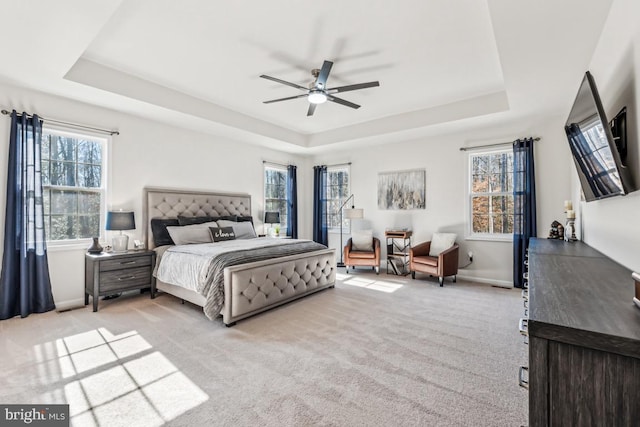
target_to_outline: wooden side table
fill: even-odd
[[[93,297],[93,311],[97,312],[99,297],[125,291],[151,288],[151,298],[155,298],[155,279],[152,274],[155,263],[156,255],[155,251],[129,251],[122,253],[104,253],[96,255],[86,253],[85,258],[85,305],[89,304],[89,296]]]

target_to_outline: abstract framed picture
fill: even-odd
[[[426,208],[426,169],[411,170],[388,172],[380,172],[378,175],[378,208],[384,210],[401,210],[422,209]]]

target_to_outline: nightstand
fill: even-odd
[[[155,263],[156,253],[152,251],[129,251],[121,253],[104,253],[96,255],[90,254],[85,254],[85,305],[88,305],[90,294],[93,299],[93,311],[97,312],[99,297],[124,291],[151,288],[151,298],[155,298],[155,279],[152,274]]]

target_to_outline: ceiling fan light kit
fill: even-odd
[[[326,102],[327,100],[327,96],[324,92],[315,90],[309,93],[308,98],[309,103],[316,104],[321,104]]]
[[[355,84],[332,88],[327,88],[326,83],[333,64],[333,62],[325,60],[321,69],[314,69],[310,71],[315,80],[306,88],[300,85],[282,80],[277,78],[265,75],[261,75],[260,77],[304,91],[306,93],[299,95],[265,101],[263,103],[268,104],[288,100],[302,98],[306,97],[310,105],[306,116],[312,116],[317,105],[329,101],[355,109],[361,108],[356,104],[334,96],[332,94],[343,92],[356,90],[379,86],[379,81]]]

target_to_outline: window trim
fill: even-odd
[[[348,175],[348,184],[347,193],[344,199],[341,199],[342,204],[351,194],[351,189],[352,176],[351,171],[351,163],[341,164],[343,165],[329,166],[327,168],[327,175],[333,171],[346,170]],[[343,234],[350,234],[351,232],[352,221],[349,221],[346,227],[343,222],[342,231]],[[333,234],[340,234],[340,227],[329,227],[327,224],[327,232]],[[329,180],[327,176],[327,184],[325,196],[325,202],[328,207],[328,200],[329,202],[328,193],[329,186],[328,182]],[[330,214],[327,210],[327,216]]]
[[[105,227],[106,216],[108,203],[110,196],[110,188],[111,166],[110,164],[112,136],[84,130],[80,131],[74,128],[65,127],[60,125],[51,125],[43,123],[42,134],[48,133],[75,138],[84,138],[99,142],[102,148],[102,166],[101,187],[98,189],[90,189],[83,187],[55,186],[47,185],[43,185],[43,189],[48,188],[62,189],[84,191],[92,191],[101,193],[100,218],[100,233],[99,238],[100,242],[107,242],[107,233]],[[48,249],[54,252],[68,250],[84,249],[92,242],[92,238],[84,238],[60,240],[49,240],[47,237],[46,244]]]
[[[506,242],[513,242],[513,233],[473,233],[473,217],[472,204],[471,200],[474,193],[472,193],[472,157],[475,156],[487,155],[499,153],[512,153],[512,147],[502,148],[499,147],[491,149],[475,150],[467,152],[466,182],[465,187],[466,191],[465,204],[465,240],[487,241]],[[508,192],[493,193],[499,195],[504,195],[509,194]]]
[[[287,197],[288,193],[288,168],[283,165],[279,165],[271,163],[263,163],[263,175],[262,173],[263,180],[263,215],[261,219],[260,219],[263,223],[263,234],[267,234],[266,224],[264,222],[264,213],[268,211],[266,211],[267,200],[266,187],[266,173],[267,169],[270,169],[278,171],[283,172],[285,176],[285,204],[288,205],[289,201]],[[280,231],[280,235],[285,235],[286,237],[288,231],[286,223],[283,223],[283,217],[281,214]]]

